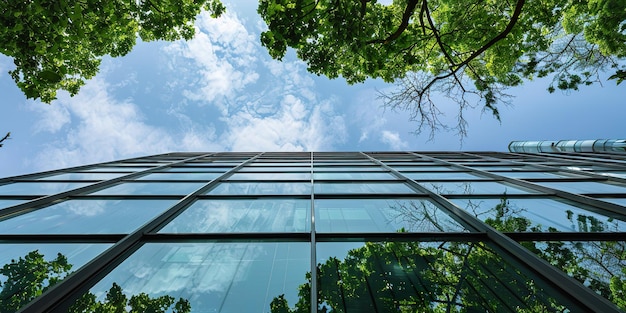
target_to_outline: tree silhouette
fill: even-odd
[[[4,275],[7,279],[0,283],[0,313],[10,313],[15,312],[70,274],[72,266],[64,255],[59,253],[56,258],[50,261],[45,261],[44,256],[35,249],[25,256],[4,265],[0,270],[0,275]],[[94,294],[88,292],[82,296],[69,308],[68,313],[100,312],[105,313],[141,312],[162,313],[168,312],[177,313],[191,313],[191,306],[186,299],[180,298],[175,302],[174,298],[168,295],[153,298],[144,293],[134,295],[129,298],[122,292],[122,288],[114,282],[103,300],[98,300]]]

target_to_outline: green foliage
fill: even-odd
[[[36,250],[29,253],[24,257],[3,266],[0,270],[0,275],[4,275],[4,283],[0,283],[0,313],[13,313],[59,282],[69,274],[72,266],[68,262],[66,257],[59,253],[54,260],[46,261],[43,255]],[[171,296],[162,296],[153,298],[143,292],[128,299],[119,285],[113,283],[104,300],[99,302],[93,293],[87,293],[80,297],[69,309],[67,313],[123,313],[127,312],[158,313],[170,312],[175,313],[191,313],[191,306],[188,300],[181,298],[177,301]]]
[[[91,78],[97,73],[102,56],[109,55],[113,57],[122,56],[131,51],[135,44],[138,35],[143,41],[162,40],[191,39],[195,32],[193,22],[202,9],[208,10],[215,18],[223,13],[225,8],[219,0],[167,0],[125,1],[119,0],[105,1],[101,0],[85,1],[49,1],[35,0],[31,1],[0,1],[0,48],[0,53],[12,57],[16,67],[8,73],[28,98],[40,99],[44,102],[49,103],[56,98],[57,90],[66,90],[72,95],[76,94],[87,79]]]
[[[519,0],[515,1],[475,0],[466,1],[448,0],[396,0],[386,6],[374,0],[260,0],[258,10],[270,29],[261,34],[261,41],[273,58],[280,59],[285,55],[287,47],[295,48],[298,56],[307,63],[309,72],[333,78],[342,76],[350,83],[361,82],[368,78],[380,78],[388,82],[400,81],[400,90],[387,98],[387,105],[397,109],[411,107],[421,118],[413,119],[437,127],[437,119],[427,117],[437,110],[425,110],[424,106],[431,105],[430,90],[439,91],[458,102],[461,109],[469,106],[465,94],[478,96],[485,108],[499,118],[496,104],[506,98],[503,89],[519,85],[525,80],[553,75],[555,81],[548,89],[577,90],[580,85],[587,85],[599,80],[599,73],[608,68],[615,68],[619,84],[624,78],[622,67],[626,51],[626,2],[622,0]],[[474,86],[465,86],[469,82]]]

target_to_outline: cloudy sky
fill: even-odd
[[[298,60],[292,50],[281,62],[271,59],[257,38],[265,26],[256,12],[257,1],[225,1],[227,13],[217,20],[203,14],[196,19],[197,33],[192,41],[138,43],[131,53],[121,58],[104,58],[98,76],[88,82],[74,98],[63,93],[50,105],[26,99],[6,72],[14,68],[11,58],[0,55],[0,133],[11,132],[11,138],[0,150],[0,177],[172,151],[325,151],[444,150],[505,151],[510,140],[538,140],[624,138],[623,102],[624,86],[616,87],[613,81],[576,92],[547,94],[547,81],[535,81],[510,91],[514,96],[510,106],[501,108],[501,123],[479,109],[464,112],[469,124],[468,134],[462,143],[454,133],[438,132],[431,141],[428,132],[415,136],[416,123],[409,121],[409,112],[385,110],[377,92],[393,90],[394,86],[372,79],[362,84],[348,85],[341,79],[332,80],[307,73],[305,64]],[[458,110],[451,101],[444,99],[438,103],[447,120],[454,123]]]

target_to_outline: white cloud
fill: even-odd
[[[101,79],[97,78],[88,82],[77,96],[71,98],[65,95],[60,96],[51,106],[53,112],[57,110],[65,112],[73,121],[72,125],[67,125],[61,133],[57,128],[49,127],[44,130],[57,133],[61,136],[58,140],[46,144],[45,148],[35,157],[40,170],[47,169],[65,167],[143,155],[176,151],[221,149],[213,143],[215,135],[210,127],[199,129],[191,128],[181,132],[168,132],[166,129],[148,124],[135,104],[127,100],[120,101],[110,96],[107,90],[108,84]],[[57,114],[49,114],[40,110],[43,124],[52,124]]]
[[[345,142],[346,134],[345,124],[342,116],[338,115],[334,112],[331,104],[327,102],[313,105],[308,105],[300,99],[292,95],[285,95],[280,104],[279,110],[275,115],[264,117],[254,113],[243,110],[225,119],[229,129],[224,136],[224,143],[230,150],[237,151],[311,151],[329,149],[335,144]]]
[[[389,130],[383,130],[381,134],[381,141],[391,147],[392,150],[405,150],[409,146],[408,143],[402,140],[397,132],[387,131]]]
[[[257,59],[258,46],[255,36],[249,34],[240,20],[233,13],[227,13],[217,19],[212,18],[205,12],[198,17],[196,24],[196,36],[191,41],[179,41],[170,45],[165,49],[173,58],[171,66],[173,71],[182,66],[194,69],[187,79],[189,83],[183,95],[191,100],[218,105],[223,112],[227,113],[228,107],[223,104],[223,98],[231,98],[248,85],[255,82],[259,79],[259,75],[255,70]],[[176,60],[182,55],[183,60]]]

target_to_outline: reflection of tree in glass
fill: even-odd
[[[430,243],[408,242],[367,242],[364,246],[349,251],[344,261],[332,256],[324,264],[318,264],[318,312],[529,312],[561,311],[565,309],[530,277],[525,276],[517,267],[504,261],[489,245],[479,242],[450,242]],[[308,312],[310,290],[310,275],[306,275],[309,282],[300,286],[298,301],[292,310],[283,295],[274,298],[270,306],[272,313]]]
[[[405,231],[422,232],[428,232],[432,231],[436,232],[457,231],[462,230],[463,227],[450,218],[447,214],[443,213],[436,205],[427,201],[394,201],[387,204],[393,213],[393,218],[396,225],[404,225]]]
[[[51,287],[65,278],[70,272],[72,266],[64,255],[59,253],[56,258],[50,261],[46,261],[43,255],[36,250],[30,252],[25,256],[4,265],[0,270],[0,274],[5,276],[6,280],[0,282],[0,313],[15,312]],[[159,312],[188,313],[192,310],[188,300],[181,298],[176,302],[172,296],[163,296],[152,298],[144,293],[131,296],[129,300],[122,292],[121,287],[114,282],[104,300],[99,302],[93,293],[86,293],[73,304],[67,312],[73,313],[86,312]]]
[[[523,246],[601,295],[618,305],[622,309],[626,309],[626,241],[574,242],[550,241],[548,242],[521,242]],[[506,198],[502,198],[499,204],[493,208],[495,216],[484,221],[499,231],[508,232],[538,232],[542,231],[541,225],[533,225],[530,219],[517,215],[520,209],[512,205]],[[578,230],[582,232],[604,232],[609,227],[616,226],[611,218],[605,223],[595,217],[582,214],[575,215],[571,210],[566,210],[567,219],[578,226]],[[555,228],[549,227],[548,232],[559,232]]]

